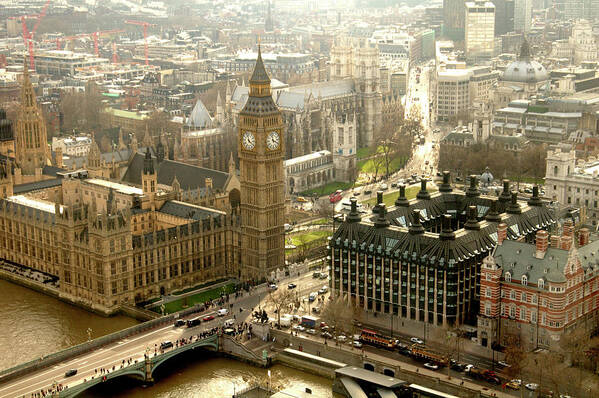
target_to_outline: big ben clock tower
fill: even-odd
[[[270,272],[284,266],[284,226],[285,208],[284,175],[283,161],[285,152],[283,134],[283,124],[280,111],[272,99],[270,80],[263,63],[259,46],[258,55],[255,67],[249,83],[249,96],[243,110],[239,113],[238,150],[240,169],[242,238],[241,249],[241,277],[246,280],[261,280],[270,276]]]

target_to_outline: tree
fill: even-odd
[[[280,289],[273,292],[273,291],[270,292],[268,298],[268,303],[272,306],[274,311],[277,315],[277,327],[280,327],[281,312],[285,310],[294,303],[295,299],[295,295],[293,290],[288,290]]]
[[[527,352],[524,350],[520,334],[516,332],[507,332],[504,338],[505,346],[505,360],[511,365],[503,370],[510,379],[516,378],[521,380],[523,379],[522,374],[528,362]],[[520,389],[522,395],[523,390],[523,386],[521,384]]]
[[[346,296],[338,296],[331,300],[328,301],[321,313],[321,317],[333,331],[334,336],[338,336],[343,332],[351,332],[352,323],[354,312],[353,308]]]
[[[146,124],[148,127],[148,131],[151,137],[157,137],[163,132],[167,130],[170,118],[166,112],[160,110],[156,110],[152,112],[146,120]],[[143,139],[143,137],[145,134],[145,130],[137,132],[138,136],[137,138],[140,143]]]
[[[62,123],[61,130],[71,132],[76,130],[86,132],[97,130],[100,126],[100,114],[104,107],[101,96],[96,90],[91,90],[84,92],[75,92],[65,94],[61,99],[59,106],[60,111],[62,115]]]

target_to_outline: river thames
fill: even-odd
[[[120,316],[107,318],[99,316],[40,293],[0,280],[0,328],[3,332],[0,336],[0,369],[8,368],[16,365],[86,341],[88,337],[87,329],[91,329],[92,339],[133,325],[138,322],[130,317]],[[210,356],[198,357],[197,353],[183,356],[172,362],[156,375],[156,383],[151,386],[144,386],[130,379],[123,378],[86,392],[82,397],[120,397],[199,398],[204,397],[217,398],[230,396],[236,391],[258,382],[268,383],[267,369],[257,368],[237,361]],[[331,388],[331,380],[302,372],[283,366],[277,365],[270,368],[271,372],[270,382],[275,386],[310,387],[315,397],[332,397]]]

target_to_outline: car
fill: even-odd
[[[344,335],[340,335],[336,337],[336,340],[340,342],[345,342],[347,339],[348,338]]]
[[[160,344],[160,348],[162,349],[166,349],[172,347],[173,347],[173,343],[170,341],[164,341]]]
[[[328,339],[331,339],[333,337],[331,333],[327,331],[325,331],[321,333],[321,337]]]
[[[353,346],[356,348],[362,348],[363,344],[359,341],[358,340],[354,340],[353,342]]]
[[[316,333],[316,330],[312,328],[309,329],[308,330],[307,328],[306,333],[313,335],[317,334]]]
[[[180,327],[185,325],[186,324],[185,320],[179,319],[174,322],[174,327]]]
[[[525,388],[529,390],[534,391],[538,389],[539,385],[535,383],[527,383],[526,385],[525,383]]]
[[[70,369],[65,372],[65,377],[69,377],[73,376],[77,374],[77,369]]]
[[[217,313],[218,316],[221,317],[225,316],[229,314],[229,310],[226,308],[222,308],[218,310]]]
[[[293,329],[297,331],[301,331],[301,332],[305,331],[305,327],[304,327],[301,325],[297,325],[293,326]]]
[[[384,191],[388,189],[388,185],[384,183],[380,185],[379,188],[382,191]]]
[[[329,288],[324,287],[318,290],[318,292],[319,296],[320,294],[324,294],[327,293],[328,289]]]
[[[288,289],[294,289],[298,286],[294,283],[289,283],[288,285]]]
[[[372,192],[372,190],[370,189],[365,189],[364,191],[364,195],[370,195]]]
[[[459,372],[463,372],[465,368],[465,365],[455,360],[451,359],[450,362],[450,367],[451,369]]]
[[[506,387],[511,388],[509,389],[519,390],[521,386],[522,382],[520,379],[513,379],[506,383]]]
[[[507,368],[512,366],[507,363],[508,362],[502,361],[498,361],[497,364],[504,368]]]
[[[203,319],[204,322],[210,321],[214,319],[215,319],[213,315],[207,315],[209,316],[205,316]]]
[[[411,339],[410,337],[410,341],[413,343],[418,344],[424,344],[424,341],[416,337],[412,337]]]
[[[392,184],[391,182],[391,188],[395,188],[399,185],[398,184],[397,182],[393,182]]]
[[[327,279],[329,277],[328,273],[324,272],[321,272],[320,277],[321,280]]]
[[[272,290],[273,291],[278,289],[278,286],[275,284],[270,284],[269,286],[269,290]]]
[[[465,372],[469,372],[471,369],[475,367],[473,364],[467,364],[464,368]]]
[[[423,366],[428,369],[433,370],[438,370],[439,368],[440,367],[436,364],[431,362],[428,362],[423,365]]]
[[[301,196],[298,196],[296,199],[296,201],[302,203],[307,202],[307,199]]]
[[[321,310],[319,306],[316,306],[312,308],[312,312],[316,314],[320,313]]]

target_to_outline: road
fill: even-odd
[[[199,325],[191,328],[183,327],[176,328],[171,324],[137,335],[130,337],[75,358],[32,373],[4,384],[0,385],[0,398],[29,397],[33,393],[51,388],[53,383],[59,383],[64,386],[81,383],[84,379],[90,379],[95,373],[94,369],[120,367],[122,360],[128,359],[140,361],[144,361],[144,354],[148,347],[152,352],[155,344],[159,346],[162,341],[175,341],[182,338],[187,338],[220,325],[224,320],[233,316],[217,317],[216,312],[217,308],[212,308],[202,313],[190,315],[186,319],[192,318],[200,315],[204,316],[212,315],[216,318],[211,321],[203,322]],[[265,296],[263,292],[243,296],[234,303],[232,310],[240,318],[248,317],[252,308],[258,305],[260,298]],[[77,375],[66,378],[64,373],[70,369],[77,369]],[[239,308],[244,309],[240,314]]]

